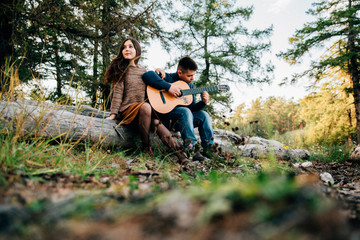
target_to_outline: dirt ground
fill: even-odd
[[[203,213],[204,200],[194,200],[180,193],[171,185],[171,181],[163,181],[159,173],[153,170],[139,171],[130,170],[118,175],[89,176],[85,177],[69,175],[64,173],[50,174],[41,174],[31,177],[9,172],[6,178],[9,184],[1,188],[0,203],[0,239],[168,239],[310,239],[360,239],[360,163],[347,161],[333,163],[311,162],[311,166],[297,167],[294,171],[297,180],[304,186],[297,194],[286,196],[277,202],[272,202],[259,200],[253,203],[234,204],[231,211],[213,215],[208,221],[198,221],[198,216]],[[162,192],[171,192],[165,201],[155,203],[147,200]],[[325,172],[330,173],[335,181],[332,185],[321,181],[319,175]],[[178,181],[183,177],[175,171],[172,176],[172,181]],[[321,198],[320,204],[314,203],[315,195]],[[270,206],[272,213],[262,216]],[[260,208],[265,211],[258,214]]]
[[[335,162],[329,163],[313,162],[313,166],[307,167],[308,168],[301,167],[298,171],[299,173],[312,174],[318,176],[322,173],[326,172],[330,173],[334,180],[333,187],[328,184],[321,185],[321,189],[328,197],[336,199],[339,202],[343,209],[347,210],[347,215],[350,221],[356,224],[360,224],[360,162],[346,161],[344,162]]]

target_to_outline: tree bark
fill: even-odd
[[[94,41],[93,66],[93,79],[91,97],[91,101],[92,107],[95,107],[97,104],[97,93],[99,84],[98,83],[98,44],[99,46],[98,40],[96,40]]]
[[[56,79],[56,84],[57,82],[56,91],[56,97],[59,98],[62,96],[62,81],[60,72],[61,70],[60,64],[59,47],[58,48],[59,44],[58,41],[55,36],[55,47],[54,51],[55,55],[55,61]]]
[[[349,109],[347,110],[348,122],[348,129],[350,129],[352,128],[352,116],[351,109]],[[348,130],[348,142],[349,146],[352,146],[353,142],[353,138],[352,133]]]
[[[14,5],[14,1],[12,0],[3,0],[1,4],[0,17],[0,70],[5,64],[6,59],[12,55],[13,49],[12,41],[11,39],[13,31],[13,22],[12,24],[13,19]]]
[[[131,129],[120,126],[117,133],[114,129],[117,125],[114,121],[104,119],[110,114],[90,107],[84,106],[79,107],[56,105],[47,102],[23,101],[8,102],[0,101],[0,113],[1,119],[0,124],[3,129],[20,133],[24,136],[52,138],[60,138],[70,142],[90,142],[95,144],[99,144],[102,148],[107,148],[116,146],[125,148],[133,146],[140,141],[136,134],[133,133]]]
[[[352,16],[350,16],[348,21],[349,25],[348,30],[348,53],[352,53],[348,66],[351,80],[353,87],[353,91],[354,101],[356,116],[356,123],[357,141],[358,145],[360,142],[360,94],[359,71],[359,67],[358,63],[359,59],[358,56],[359,52],[355,44],[356,39],[356,35],[357,33],[355,28],[354,27],[354,20]],[[352,0],[349,0],[349,10],[352,6]]]

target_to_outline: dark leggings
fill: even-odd
[[[175,138],[173,137],[171,133],[159,120],[154,117],[152,113],[152,109],[150,104],[146,102],[140,107],[138,115],[138,125],[143,147],[150,150],[151,145],[149,132],[152,130],[158,135],[162,142],[172,150],[176,152],[179,148],[179,145]]]

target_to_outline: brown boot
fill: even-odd
[[[185,164],[183,165],[190,163],[186,156],[181,150],[181,148],[176,139],[176,138],[173,137],[171,133],[163,124],[159,123],[157,119],[155,119],[154,122],[156,132],[164,144],[170,149],[170,153],[175,153],[175,155],[178,159],[178,162],[181,164]]]
[[[186,155],[182,152],[177,151],[176,153],[175,153],[178,159],[178,162],[181,164],[186,165],[190,163],[190,161],[191,160],[187,159]]]
[[[150,146],[146,147],[144,147],[143,150],[142,150],[145,155],[147,155],[152,158],[153,157],[153,153],[152,150]]]

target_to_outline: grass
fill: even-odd
[[[345,145],[337,146],[332,146],[316,145],[312,146],[309,150],[311,154],[310,160],[315,160],[325,162],[341,162],[346,160],[349,159],[352,151],[352,147],[351,147],[347,144],[343,144]]]
[[[111,151],[101,148],[101,144],[92,144],[85,141],[69,141],[71,134],[67,133],[46,138],[37,133],[41,131],[40,122],[35,122],[34,134],[24,131],[25,120],[24,113],[20,113],[13,121],[7,122],[2,117],[0,112],[1,121],[0,138],[0,181],[2,186],[9,187],[13,183],[8,180],[15,176],[32,179],[34,181],[46,182],[42,175],[54,175],[60,173],[64,173],[70,176],[76,176],[85,181],[88,177],[93,177],[98,181],[104,177],[116,179],[117,183],[109,181],[100,187],[95,185],[91,187],[91,191],[83,195],[77,195],[74,201],[70,201],[64,210],[59,209],[60,216],[66,219],[73,218],[86,221],[106,218],[114,221],[125,216],[140,214],[153,213],[165,198],[174,191],[179,191],[181,196],[195,202],[199,210],[195,216],[196,220],[195,226],[202,226],[230,215],[246,211],[250,212],[248,218],[249,224],[269,223],[274,220],[282,223],[285,213],[294,211],[291,207],[296,201],[303,201],[310,210],[319,209],[320,201],[317,195],[305,194],[288,165],[278,161],[271,155],[258,160],[236,156],[232,159],[215,159],[203,165],[203,169],[196,169],[192,172],[188,172],[175,163],[171,161],[171,154],[165,154],[156,148],[152,158],[138,151],[130,153],[126,150],[116,151]],[[311,160],[329,161],[346,159],[349,154],[349,149],[344,147],[322,147],[312,150]],[[48,217],[45,213],[51,209],[52,205],[36,198],[25,207],[42,223]],[[10,88],[2,97],[9,102],[13,99],[16,73],[8,71],[1,76],[11,81]],[[144,181],[134,173],[142,170],[151,171],[159,173],[158,178],[147,178],[146,182],[150,187],[146,190],[140,189]],[[20,222],[19,229],[24,227]]]
[[[54,139],[32,138],[20,137],[3,133],[0,137],[1,146],[0,150],[0,179],[4,185],[11,184],[7,182],[9,175],[31,176],[35,179],[42,174],[64,173],[82,178],[93,177],[98,181],[103,177],[121,179],[122,183],[115,184],[111,181],[104,187],[92,186],[90,191],[79,194],[72,200],[55,206],[39,199],[35,199],[26,206],[27,213],[32,219],[30,223],[19,219],[10,231],[21,238],[36,229],[46,235],[48,226],[46,222],[51,222],[52,228],[63,221],[89,222],[106,224],[144,216],[152,216],[149,221],[165,221],[154,218],[158,215],[159,208],[168,202],[172,195],[177,191],[181,201],[185,200],[196,205],[196,214],[190,216],[195,219],[191,226],[192,231],[197,231],[222,219],[226,219],[239,215],[245,215],[245,223],[251,231],[256,231],[256,226],[261,225],[266,227],[267,233],[258,232],[259,239],[265,239],[269,235],[279,236],[278,230],[288,232],[286,219],[290,215],[297,220],[299,213],[309,217],[312,212],[317,215],[327,211],[330,207],[324,207],[324,200],[317,194],[303,190],[303,186],[299,185],[287,164],[279,162],[272,157],[256,160],[238,156],[230,162],[224,161],[218,161],[211,162],[205,171],[196,171],[191,174],[180,169],[177,164],[169,161],[169,157],[159,152],[152,158],[142,154],[135,153],[131,154],[125,151],[109,152],[91,144],[68,143],[64,142],[54,143]],[[145,180],[150,187],[145,192],[141,187],[142,181],[140,177],[127,173],[129,165],[127,162],[131,162],[131,172],[143,170],[152,170],[160,173],[159,178]],[[54,210],[58,216],[54,219]],[[283,239],[295,239],[291,236]]]

